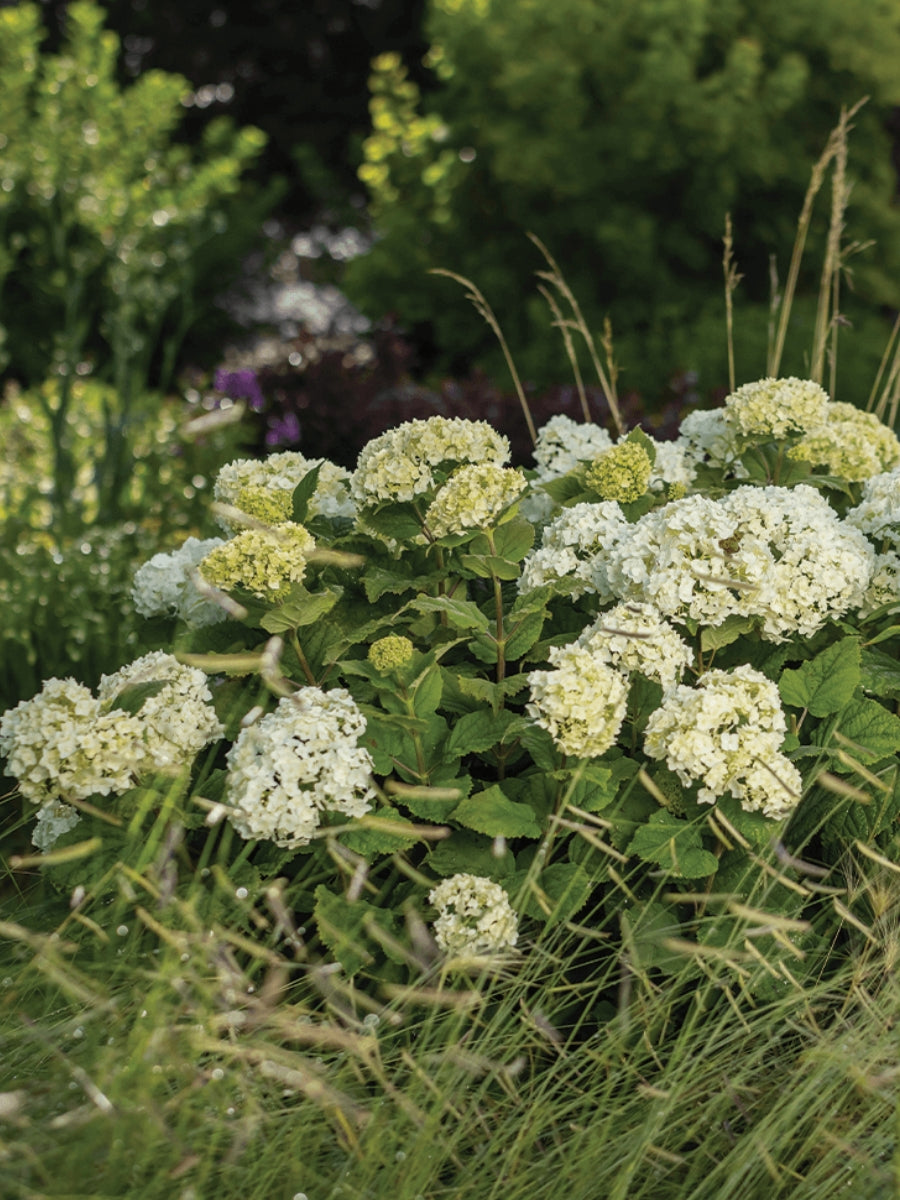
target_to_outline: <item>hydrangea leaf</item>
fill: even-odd
[[[596,813],[608,807],[614,800],[618,791],[619,779],[614,773],[610,766],[582,759],[574,771],[553,771],[553,777],[563,783],[566,802],[587,812]]]
[[[757,621],[755,617],[733,614],[716,626],[704,627],[701,634],[701,647],[703,651],[718,650],[731,644],[755,628]]]
[[[313,915],[320,938],[349,976],[366,966],[374,964],[380,945],[367,936],[366,925],[373,922],[396,936],[396,921],[390,910],[372,905],[362,900],[348,901],[344,896],[333,894],[324,884],[315,889],[315,903]]]
[[[715,807],[723,812],[729,822],[754,848],[761,849],[767,847],[771,842],[779,823],[765,817],[761,812],[747,812],[738,800],[730,796],[725,796],[718,799]]]
[[[890,712],[874,699],[860,698],[853,701],[841,712],[837,731],[854,745],[844,747],[851,756],[864,764],[870,764],[895,754],[900,748],[900,717]],[[837,770],[852,770],[852,766],[836,761],[833,766]],[[840,744],[832,740],[828,749],[837,750]]]
[[[782,701],[790,707],[806,709],[814,716],[822,717],[838,713],[847,705],[860,682],[860,645],[858,637],[847,637],[831,645],[814,658],[805,662],[797,670],[789,669],[783,672],[779,687]]]
[[[482,554],[470,554],[460,555],[460,562],[462,566],[480,578],[489,578],[493,575],[502,580],[509,581],[517,579],[520,572],[519,564],[508,560],[498,555]]]
[[[496,880],[508,877],[516,867],[512,852],[504,846],[500,854],[496,853],[497,847],[491,839],[468,830],[454,830],[450,837],[438,843],[428,856],[427,865],[435,873],[445,876],[461,873],[480,875]]]
[[[541,827],[533,811],[528,805],[509,800],[498,784],[464,799],[453,812],[453,820],[468,828],[492,837],[516,838],[522,836],[536,838],[541,835]]]
[[[666,939],[684,937],[684,931],[673,908],[658,901],[649,901],[624,910],[619,915],[624,945],[637,966],[643,969],[657,968],[667,974],[681,974],[690,963],[685,954],[668,948],[663,944]]]
[[[315,493],[322,464],[320,463],[306,473],[294,489],[292,495],[292,521],[299,524],[306,524],[310,499]]]
[[[527,614],[520,620],[511,626],[506,643],[506,657],[508,661],[514,662],[520,659],[533,647],[540,637],[545,621],[545,611],[541,610]]]
[[[410,541],[421,533],[421,522],[412,504],[396,502],[391,502],[378,509],[366,508],[360,515],[360,524],[364,530],[370,529],[384,537],[394,539],[400,542]]]
[[[532,547],[535,539],[535,531],[533,525],[522,517],[517,517],[501,525],[494,533],[494,545],[496,554],[501,558],[511,563],[521,562]]]
[[[490,749],[502,741],[510,725],[518,720],[516,715],[506,710],[502,710],[496,714],[485,708],[466,714],[456,721],[448,740],[446,748],[449,753],[462,756],[468,753],[479,753]]]
[[[457,778],[449,778],[438,786],[431,787],[399,784],[387,784],[386,788],[395,802],[401,805],[420,819],[441,823],[448,819],[463,797],[468,795],[472,788],[472,781],[469,775]]]
[[[261,627],[270,633],[276,634],[316,623],[332,609],[340,598],[343,589],[336,587],[317,593],[310,592],[301,584],[294,584],[291,589],[290,597],[284,604],[265,614],[259,622]]]
[[[526,870],[517,873],[509,882],[507,890],[514,905],[521,914],[549,924],[556,924],[570,919],[586,904],[593,887],[593,881],[580,863],[569,862],[552,864],[544,869],[536,879],[529,880],[530,872]]]
[[[861,682],[863,690],[885,699],[900,699],[900,664],[895,657],[879,650],[863,649],[861,655]]]
[[[702,845],[702,828],[672,815],[667,810],[661,809],[651,815],[645,824],[638,828],[628,847],[628,852],[636,855],[646,862],[656,863],[682,877],[690,879],[711,875],[717,870],[718,860],[714,854],[704,849]]]
[[[410,607],[421,613],[434,613],[445,615],[449,626],[453,629],[461,632],[476,631],[487,631],[491,625],[489,619],[473,602],[445,596],[433,597],[421,596],[410,602]]]
[[[366,817],[360,820],[358,829],[347,830],[339,835],[340,842],[354,852],[370,861],[380,855],[402,852],[415,844],[419,839],[414,825],[407,818],[389,809],[380,809],[375,815],[379,827],[368,827]],[[396,830],[384,828],[385,823],[397,826]]]

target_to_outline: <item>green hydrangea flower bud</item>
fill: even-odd
[[[411,659],[414,649],[412,641],[405,636],[389,635],[374,642],[370,647],[368,653],[368,659],[378,671],[385,673],[389,671],[403,666]]]
[[[635,442],[625,441],[598,455],[588,467],[585,477],[586,485],[598,494],[602,500],[614,500],[621,504],[636,500],[645,493],[648,487],[652,470],[651,461],[645,449]]]
[[[264,524],[275,525],[290,521],[293,503],[292,492],[286,489],[272,488],[252,484],[241,487],[235,499],[235,507]]]

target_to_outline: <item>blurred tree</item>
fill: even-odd
[[[431,0],[426,25],[437,86],[423,96],[395,54],[377,59],[372,84],[372,127],[361,172],[380,239],[371,254],[351,264],[347,281],[351,296],[372,315],[390,308],[443,351],[445,364],[484,354],[491,337],[446,281],[425,274],[434,265],[473,277],[494,306],[528,375],[541,380],[567,369],[541,301],[523,302],[533,291],[533,270],[543,265],[524,238],[532,230],[547,243],[595,326],[610,312],[625,385],[658,392],[676,369],[699,370],[706,388],[726,379],[721,290],[722,237],[726,212],[733,216],[737,262],[746,279],[736,300],[745,342],[754,353],[737,368],[760,375],[764,354],[770,251],[785,271],[810,170],[843,106],[870,95],[851,138],[850,238],[877,239],[878,252],[854,260],[856,290],[872,305],[900,306],[900,216],[887,122],[900,99],[900,6],[892,0],[850,6],[841,0],[495,0]]]
[[[252,124],[267,133],[267,146],[256,167],[258,180],[282,174],[289,186],[281,206],[297,219],[306,219],[322,204],[344,209],[352,192],[362,197],[355,174],[368,124],[367,77],[372,56],[391,49],[403,55],[421,82],[428,77],[420,63],[427,46],[420,31],[425,0],[257,0],[251,5],[232,0],[104,0],[108,24],[122,39],[121,82],[154,68],[180,73],[194,85],[182,131],[196,140],[212,115],[227,113],[239,124]],[[68,0],[42,0],[52,38],[59,39]]]

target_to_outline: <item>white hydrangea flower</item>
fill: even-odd
[[[590,592],[597,594],[602,603],[614,598],[607,574],[608,558],[613,548],[630,528],[620,506],[614,501],[604,501],[597,503],[582,503],[562,509],[556,518],[544,529],[541,546],[526,556],[518,583],[519,592],[524,593],[548,583],[565,580],[567,591],[574,597]]]
[[[681,421],[678,438],[674,444],[679,447],[687,467],[695,473],[697,465],[705,464],[722,469],[735,468],[735,475],[747,475],[741,464],[734,463],[740,451],[735,431],[726,418],[724,408],[710,410],[698,410],[688,414]]]
[[[651,491],[660,492],[667,486],[678,486],[688,489],[696,478],[696,459],[688,450],[687,444],[683,441],[654,441],[655,457],[649,485]]]
[[[136,611],[143,617],[164,616],[177,616],[194,628],[210,626],[226,619],[226,613],[221,607],[204,599],[193,582],[194,573],[200,562],[211,551],[224,544],[222,538],[198,539],[190,536],[181,547],[170,553],[158,553],[140,567],[134,576],[132,596]]]
[[[861,604],[873,569],[873,552],[857,531],[841,521],[817,490],[802,484],[794,489],[742,486],[718,501],[697,495],[677,500],[640,518],[611,550],[607,567],[610,590],[624,600],[653,603],[665,617],[679,621],[690,619],[709,626],[720,625],[729,615],[760,616],[762,636],[777,642],[796,632],[808,637],[826,623]]]
[[[779,819],[800,801],[800,775],[779,751],[787,729],[777,685],[747,664],[730,670],[712,670],[702,675],[695,686],[677,685],[666,693],[659,708],[651,715],[645,731],[644,750],[652,758],[663,760],[687,787],[699,781],[698,801],[711,804],[726,793],[735,797],[748,809]]]
[[[163,682],[162,688],[145,699],[137,714],[141,729],[141,735],[134,749],[134,762],[137,773],[178,769],[191,761],[202,748],[223,735],[224,731],[214,710],[206,676],[201,670],[179,663],[175,657],[162,651],[153,651],[111,675],[103,675],[98,688],[98,699],[108,710],[124,690],[135,685]]]
[[[516,946],[518,938],[518,918],[503,887],[487,878],[466,873],[459,873],[443,880],[430,891],[428,901],[439,912],[434,924],[435,938],[440,948],[448,955],[461,956],[481,956],[500,952]]]
[[[820,385],[810,380],[789,377],[780,379],[768,378],[743,385],[725,399],[724,408],[726,420],[739,435],[746,439],[782,440],[791,434],[802,433],[822,426],[829,401],[828,395]]]
[[[762,637],[779,642],[791,635],[811,636],[830,619],[835,619],[862,604],[875,561],[871,547],[856,529],[841,521],[818,490],[803,484],[792,489],[773,487],[740,487],[721,500],[722,507],[736,516],[738,537],[742,543],[751,540],[764,547],[769,562],[755,592],[744,594],[744,612],[763,617]]]
[[[612,439],[605,429],[593,423],[577,422],[562,413],[550,419],[539,431],[533,453],[537,469],[537,481],[542,482],[561,477],[581,463],[591,461],[604,451],[612,447]]]
[[[241,836],[247,839],[268,839],[283,847],[305,846],[315,834],[325,814],[331,812],[358,819],[371,810],[375,792],[369,781],[373,765],[369,753],[357,744],[367,724],[351,695],[344,689],[322,690],[309,686],[293,696],[282,698],[274,711],[242,730],[227,756],[228,772],[223,800],[231,807],[229,818]]]
[[[526,479],[520,470],[487,463],[466,465],[456,470],[438,491],[426,514],[426,523],[432,535],[437,538],[463,533],[472,529],[488,529],[519,496],[526,487]]]
[[[41,692],[30,700],[23,701],[0,717],[0,751],[6,758],[9,773],[18,780],[20,793],[32,803],[43,805],[57,800],[72,801],[95,795],[121,794],[136,783],[137,757],[144,729],[141,719],[121,711],[102,712],[101,704],[87,688],[70,679],[51,678],[45,682]]]
[[[875,555],[872,575],[862,603],[857,611],[860,618],[866,618],[883,606],[900,604],[900,552],[889,550],[884,553]]]
[[[890,471],[880,473],[867,480],[863,485],[861,502],[846,514],[845,521],[861,532],[883,551],[891,550],[900,551],[900,466]]]
[[[528,677],[531,701],[525,708],[535,723],[549,732],[555,744],[564,754],[580,757],[596,757],[605,753],[614,743],[625,717],[629,685],[623,674],[581,646],[551,647],[548,657],[552,669],[533,671]]]
[[[308,516],[354,517],[356,509],[349,490],[350,473],[328,459],[310,460],[298,451],[286,451],[269,455],[265,460],[239,459],[223,466],[217,475],[214,486],[214,497],[219,503],[241,509],[242,493],[251,497],[255,490],[271,494],[276,503],[282,505],[281,521],[290,518],[290,499],[295,488],[312,469],[319,466],[316,490],[308,503]],[[238,526],[220,513],[216,518],[228,534],[237,532]],[[255,506],[251,503],[246,510],[250,516],[262,515],[251,511]]]
[[[38,811],[37,818],[32,834],[32,844],[44,853],[51,849],[62,835],[75,827],[82,820],[77,808],[60,801],[52,801],[43,805]]]
[[[675,684],[693,660],[692,650],[652,605],[624,602],[603,613],[579,635],[576,644],[585,648],[596,658],[608,663],[624,673],[637,672],[657,681],[666,689]]]
[[[813,467],[823,467],[831,475],[858,482],[870,479],[874,475],[889,471],[900,463],[900,442],[894,432],[882,423],[874,413],[865,412],[850,404],[838,402],[828,402],[822,425],[809,430],[789,452],[790,457],[810,462]]]
[[[509,442],[486,422],[436,416],[406,422],[372,440],[363,447],[350,482],[351,496],[361,506],[374,506],[386,501],[406,502],[433,489],[436,484],[434,469],[445,463],[471,464],[488,463],[503,467],[509,459]]]

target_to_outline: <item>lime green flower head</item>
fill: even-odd
[[[491,463],[479,463],[464,466],[456,470],[437,494],[426,514],[426,522],[435,537],[464,533],[469,529],[488,529],[496,520],[521,494],[527,482],[521,471]]]
[[[636,442],[624,441],[597,456],[586,470],[585,481],[588,487],[603,499],[626,503],[636,500],[647,491],[652,470],[652,463],[645,449]]]
[[[265,524],[276,525],[289,521],[292,513],[293,496],[289,490],[251,484],[240,488],[233,505],[249,516]]]
[[[388,635],[374,642],[370,647],[368,653],[368,659],[378,671],[385,673],[393,669],[404,666],[411,658],[414,650],[412,641],[405,636],[393,635]]]
[[[240,588],[262,599],[280,601],[288,595],[292,584],[302,582],[310,553],[315,549],[315,540],[301,524],[285,522],[270,529],[255,529],[245,530],[211,552],[199,564],[198,573],[206,582],[225,591]]]

